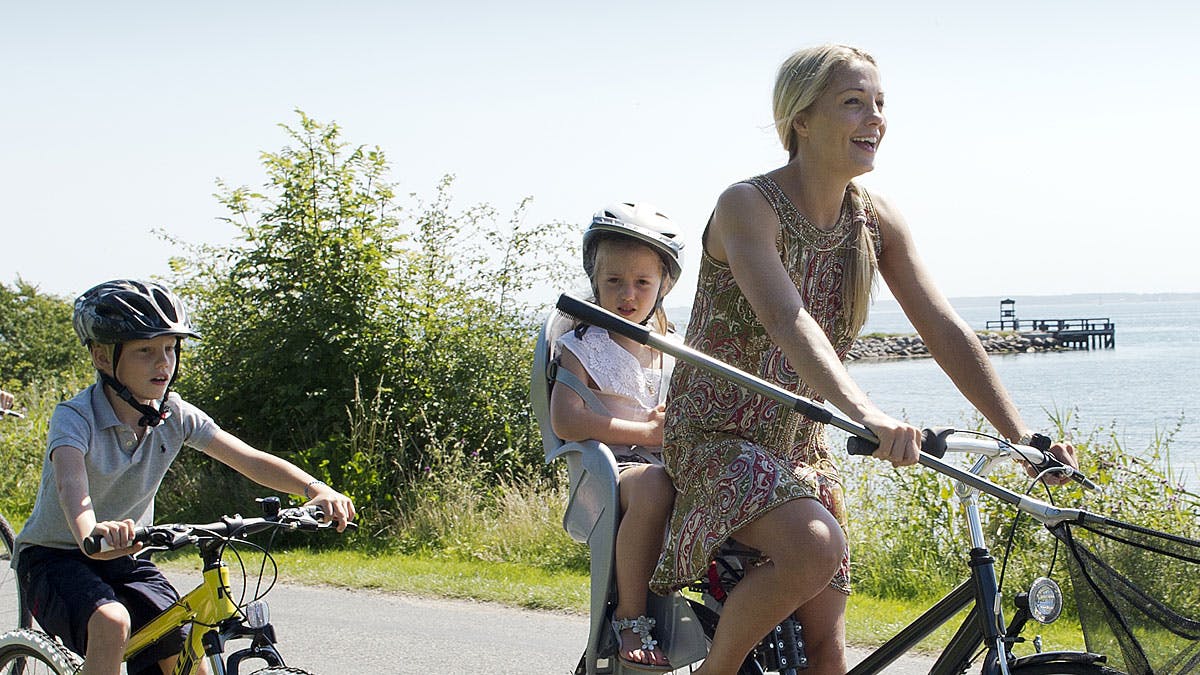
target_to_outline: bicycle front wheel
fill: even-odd
[[[13,529],[8,521],[0,514],[0,632],[18,628],[31,628],[32,622],[29,610],[21,604],[16,572],[10,567],[15,547]]]
[[[1045,663],[1017,666],[1010,669],[1010,675],[1125,675],[1120,671],[1096,664],[1062,662],[1064,663]]]
[[[74,675],[83,664],[80,658],[45,634],[38,631],[28,630],[15,630],[0,635],[0,675]]]
[[[271,667],[253,672],[251,675],[313,675],[308,671],[301,669],[286,667]],[[4,673],[0,670],[0,674]]]

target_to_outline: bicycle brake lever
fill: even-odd
[[[1086,489],[1099,492],[1099,487],[1085,475],[1077,469],[1063,463],[1049,452],[1052,442],[1050,438],[1041,434],[1034,434],[1029,446],[1041,453],[1043,460],[1039,462],[1035,462],[1029,459],[1026,453],[1018,451],[1040,474],[1051,470],[1063,474],[1081,485]],[[1015,449],[1021,446],[1011,446]]]

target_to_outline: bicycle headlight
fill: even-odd
[[[1032,583],[1028,595],[1029,610],[1033,619],[1043,624],[1048,624],[1056,620],[1060,615],[1063,608],[1063,595],[1058,584],[1049,578],[1040,577]]]
[[[245,605],[242,610],[246,618],[247,624],[252,628],[257,629],[262,628],[268,625],[270,621],[270,613],[269,608],[265,600],[255,600]]]

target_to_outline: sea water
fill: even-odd
[[[1115,323],[1115,348],[990,356],[991,361],[1026,422],[1035,429],[1053,431],[1052,417],[1070,416],[1070,424],[1085,434],[1097,428],[1115,436],[1126,451],[1142,452],[1158,438],[1170,435],[1171,466],[1192,489],[1200,489],[1200,294],[1129,295],[1125,294],[1011,297],[1017,319],[1109,319]],[[931,358],[850,362],[848,371],[882,410],[919,426],[970,426],[975,418],[974,410]],[[863,333],[910,333],[915,331],[893,300],[876,301]],[[988,320],[1000,320],[1000,297],[951,299],[951,303],[972,328],[984,329]],[[670,311],[672,319],[687,318],[686,309]]]

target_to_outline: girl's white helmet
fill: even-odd
[[[677,281],[681,274],[681,253],[684,245],[679,239],[681,233],[678,227],[667,217],[650,204],[642,203],[616,202],[597,211],[583,237],[583,266],[589,278],[593,277],[597,243],[608,236],[617,235],[631,238],[649,246],[658,253],[666,265],[671,286]]]

